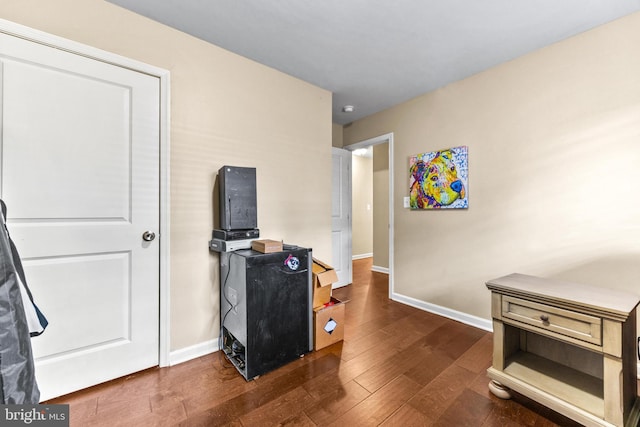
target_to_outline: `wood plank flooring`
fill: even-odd
[[[329,426],[537,426],[578,426],[574,422],[521,396],[507,402],[489,394],[485,370],[491,365],[492,335],[487,332],[389,300],[386,275],[370,271],[372,259],[354,260],[354,284],[334,291],[335,296],[346,301],[345,340],[309,355],[247,383],[219,352],[168,368],[154,368],[50,401],[70,404],[71,426]]]

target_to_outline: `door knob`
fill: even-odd
[[[149,242],[154,240],[156,236],[154,232],[149,231],[145,231],[142,236],[142,239]]]

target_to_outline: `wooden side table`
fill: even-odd
[[[485,283],[492,294],[493,341],[493,366],[487,370],[490,381],[489,389],[498,397],[509,398],[513,390],[587,426],[637,426],[640,416],[640,405],[637,392],[636,308],[640,300],[640,296],[633,293],[519,274],[511,274]]]

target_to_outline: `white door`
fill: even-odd
[[[144,241],[142,235],[146,232],[159,233],[159,78],[0,33],[1,196],[8,206],[8,228],[23,260],[26,276],[37,303],[51,322],[44,334],[32,339],[37,378],[44,400],[153,366],[158,365],[159,317],[159,239]]]
[[[332,165],[332,247],[333,257],[332,264],[338,276],[338,282],[334,283],[333,287],[339,287],[352,283],[352,240],[351,217],[351,168],[352,154],[350,151],[333,147],[332,152],[333,167]]]

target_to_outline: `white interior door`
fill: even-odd
[[[8,206],[8,228],[22,258],[27,279],[37,303],[51,322],[44,334],[32,339],[37,377],[43,400],[83,388],[158,364],[159,317],[159,239],[145,241],[142,237],[144,231],[159,234],[159,78],[5,34],[0,34],[1,196]]]
[[[351,170],[352,154],[350,151],[333,147],[332,152],[333,167],[332,165],[332,247],[333,257],[332,264],[338,276],[338,282],[334,283],[333,287],[339,287],[352,283],[352,254],[351,203]]]

